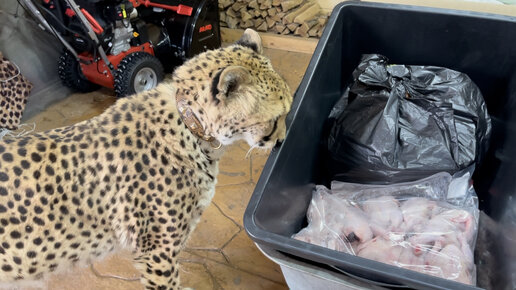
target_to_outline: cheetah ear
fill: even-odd
[[[215,97],[218,95],[223,95],[227,97],[233,92],[237,91],[241,86],[247,84],[251,82],[251,76],[249,71],[245,68],[241,66],[229,66],[225,68],[215,77],[214,82],[216,82],[217,93],[213,95]]]
[[[235,43],[253,49],[256,53],[262,54],[263,50],[262,42],[260,36],[257,32],[249,28],[245,30],[243,36]]]

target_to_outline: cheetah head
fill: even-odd
[[[253,148],[270,149],[279,141],[284,140],[286,131],[285,117],[291,107],[292,97],[289,87],[273,68],[268,58],[263,55],[262,43],[259,34],[251,29],[247,29],[239,41],[230,46],[205,52],[188,61],[183,65],[175,70],[173,76],[173,84],[176,89],[176,94],[182,98],[188,100],[188,104],[202,125],[206,136],[211,136],[224,145],[228,145],[238,140],[244,140]]]

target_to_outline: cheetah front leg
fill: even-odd
[[[135,230],[138,233],[136,249],[139,254],[135,259],[135,265],[140,271],[142,275],[142,282],[146,289],[181,289],[179,269],[178,256],[184,245],[193,231],[204,209],[211,199],[214,193],[214,186],[211,190],[207,190],[208,195],[203,197],[200,202],[197,202],[197,195],[194,191],[179,193],[173,197],[173,201],[168,202],[158,201],[158,198],[152,200],[147,209],[153,208],[151,210],[137,214],[139,215]]]
[[[141,282],[145,287],[145,289],[167,290],[172,289],[181,289],[177,256],[178,252],[171,252],[167,251],[163,248],[157,248],[148,252],[140,254],[135,260],[136,267],[142,274]]]
[[[182,248],[188,237],[189,231],[188,225],[192,219],[190,210],[184,210],[178,209],[158,210],[153,213],[148,215],[145,223],[141,220],[139,224],[147,224],[139,230],[137,241],[137,250],[138,254],[135,258],[135,265],[142,275],[141,282],[148,289],[157,289],[161,290],[176,289],[181,289],[179,273],[179,269],[178,256]]]

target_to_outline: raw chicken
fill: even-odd
[[[413,230],[416,230],[425,224],[429,219],[431,215],[433,210],[436,206],[436,202],[429,200],[425,198],[415,197],[416,198],[411,198],[402,203],[400,207],[403,218],[403,223],[402,230],[409,232]]]
[[[447,246],[445,245],[453,244],[460,248],[464,248],[463,245],[466,245],[472,238],[476,231],[475,222],[472,215],[466,211],[455,209],[446,210],[432,217],[420,232],[410,238],[411,245],[414,245],[414,253],[417,255],[421,254],[422,248],[436,245]],[[468,249],[464,249],[465,255],[469,255],[468,251],[472,252],[468,245]]]
[[[347,237],[350,242],[357,240],[362,243],[369,241],[373,238],[373,233],[369,225],[369,221],[365,213],[361,210],[349,204],[342,206],[342,211],[345,212],[345,216],[344,220],[340,221],[341,225],[341,232]]]
[[[404,243],[403,248],[400,254],[398,261],[395,262],[394,265],[407,269],[416,271],[423,272],[425,268],[425,255],[415,255],[412,246],[408,243]]]
[[[426,265],[432,265],[435,271],[427,271],[428,274],[448,279],[467,284],[473,284],[472,270],[474,265],[468,261],[469,259],[463,256],[462,250],[455,245],[446,245],[441,251],[434,254],[426,254]]]
[[[400,225],[403,221],[403,217],[399,207],[399,202],[391,196],[383,196],[366,200],[362,204],[363,210],[367,213],[371,220],[371,222],[376,224],[387,230],[396,230]]]
[[[295,239],[308,243],[328,248],[334,250],[351,254],[355,254],[353,247],[346,241],[341,239],[339,235],[330,229],[326,228],[321,231],[314,232],[313,228],[307,227],[292,237]]]
[[[309,222],[309,226],[294,236],[295,239],[341,251],[352,254],[355,254],[354,248],[358,242],[365,242],[373,238],[373,234],[369,226],[367,217],[363,211],[355,207],[346,200],[342,200],[332,194],[326,190],[319,190],[314,193],[307,215]]]
[[[313,196],[315,200],[322,200],[316,208],[320,211],[319,215],[323,217],[324,226],[332,229],[336,232],[339,233],[342,239],[351,242],[357,241],[361,242],[365,242],[373,238],[373,233],[369,225],[369,221],[365,213],[360,209],[347,200],[344,200],[328,191],[324,191],[319,194],[320,197]]]
[[[292,238],[309,243],[418,272],[469,284],[475,284],[475,268],[472,248],[477,229],[475,215],[465,210],[452,208],[449,204],[420,197],[404,198],[401,202],[391,195],[365,199],[361,199],[333,193],[324,187],[318,187],[314,194],[307,214],[309,225]]]
[[[441,217],[449,222],[448,223],[455,225],[464,235],[468,242],[472,240],[474,235],[476,232],[476,224],[473,216],[468,212],[464,210],[458,209],[453,209],[442,212],[437,216]]]
[[[341,239],[339,230],[327,225],[328,221],[336,221],[344,219],[344,215],[334,207],[334,201],[331,196],[324,191],[320,193],[317,190],[314,194],[307,212],[307,216],[309,221],[309,226],[301,230],[300,232],[293,236],[293,238],[309,243],[340,251],[349,252],[347,241]]]
[[[369,241],[358,246],[357,251],[357,256],[393,265],[398,261],[403,248],[395,243],[382,237],[377,237]]]

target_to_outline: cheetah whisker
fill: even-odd
[[[248,159],[250,156],[253,150],[258,147],[258,143],[254,145],[250,147],[250,148],[246,154],[245,159]]]

